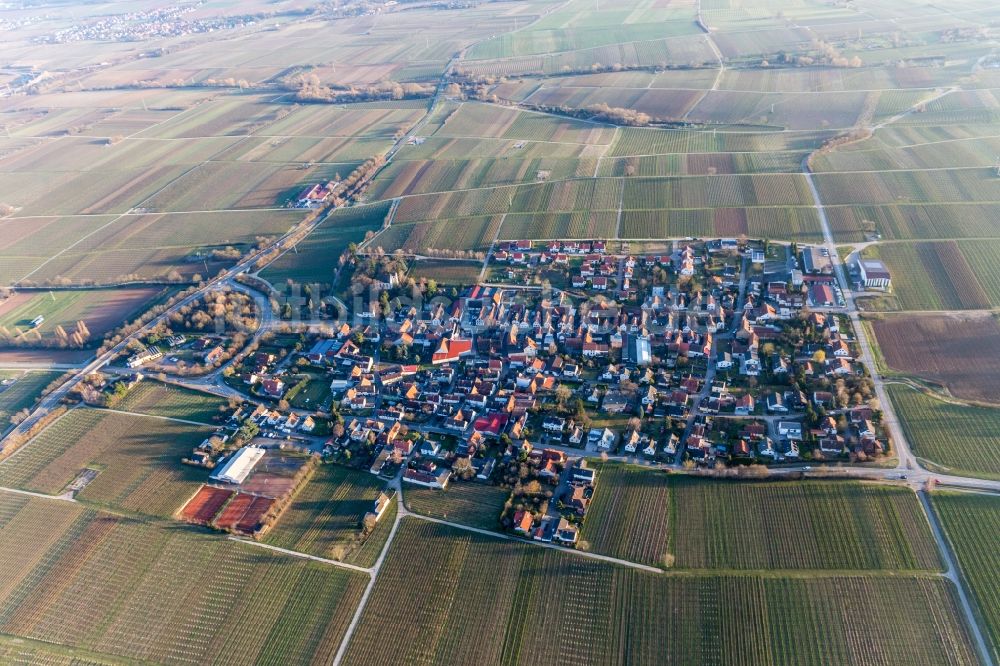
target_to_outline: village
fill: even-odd
[[[0,76],[0,522],[0,664],[245,664],[364,666],[411,664],[809,664],[994,666],[1000,663],[1000,458],[1000,48],[1000,5],[982,0],[917,4],[899,0],[604,0],[163,0],[154,2],[14,0],[0,2],[3,59]]]
[[[486,262],[490,281],[461,290],[453,300],[434,298],[425,304],[407,299],[397,261],[377,265],[371,301],[351,322],[333,322],[321,335],[309,329],[269,337],[222,364],[218,374],[233,407],[213,438],[206,440],[184,461],[214,470],[210,481],[236,491],[269,449],[292,449],[380,476],[384,481],[444,490],[454,483],[500,484],[512,492],[500,524],[514,535],[572,545],[596,487],[587,459],[620,460],[670,470],[703,471],[844,461],[874,461],[889,450],[870,373],[860,361],[855,335],[826,248],[733,239],[693,240],[670,243],[658,253],[611,252],[603,241],[499,243]],[[173,335],[157,338],[124,360],[133,382],[145,366],[161,370],[187,353],[211,368],[228,347],[223,335]],[[876,281],[882,266],[858,266]],[[888,275],[869,287],[888,288]]]

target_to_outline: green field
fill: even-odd
[[[31,345],[36,342],[73,347],[94,346],[111,330],[134,318],[141,312],[166,298],[172,292],[165,288],[140,288],[117,290],[85,290],[50,292],[18,293],[0,304],[0,339],[18,345]],[[78,339],[70,338],[79,327],[79,321],[85,324]],[[43,317],[44,321],[36,327],[31,322],[37,317]]]
[[[650,178],[580,178],[507,187],[488,188],[403,196],[391,227],[372,242],[388,252],[398,249],[419,253],[422,249],[479,250],[487,247],[499,230],[499,239],[616,238],[619,232],[618,209],[622,208],[622,238],[650,238],[723,235],[780,238],[802,241],[819,241],[823,235],[804,180],[797,174],[762,173],[753,175],[723,173],[718,175]]]
[[[338,267],[338,259],[351,243],[360,244],[369,232],[373,233],[382,228],[390,208],[389,201],[367,206],[343,209],[332,214],[312,233],[293,250],[282,255],[262,272],[261,276],[275,284],[289,279],[299,283],[331,283]]]
[[[522,148],[515,151],[509,149],[504,157],[456,160],[451,159],[395,161],[378,177],[372,197],[383,198],[461,189],[531,183],[542,179],[559,180],[592,174],[595,166],[595,160],[558,157],[532,157]],[[508,159],[513,151],[520,159]]]
[[[213,424],[216,418],[221,415],[221,409],[226,407],[227,402],[215,396],[147,379],[130,389],[121,401],[112,406],[118,410],[208,424]]]
[[[614,157],[701,153],[757,152],[762,153],[778,151],[812,151],[835,133],[822,131],[786,133],[772,132],[711,132],[640,127],[620,127],[607,157]]]
[[[785,206],[770,207],[730,208],[691,208],[625,209],[622,214],[621,235],[623,239],[644,239],[698,237],[702,238],[744,236],[756,238],[783,238],[798,242],[818,242],[823,238],[818,216],[813,208]]]
[[[1000,578],[997,574],[1000,569],[1000,558],[994,545],[996,530],[1000,522],[1000,500],[995,496],[953,492],[936,492],[932,494],[933,507],[940,517],[946,535],[957,558],[963,581],[971,592],[977,616],[985,629],[984,633],[995,661],[1000,655]]]
[[[13,380],[13,383],[0,390],[0,431],[6,430],[10,417],[23,409],[30,408],[39,398],[42,391],[61,374],[57,372],[33,371],[29,372],[11,371],[0,371],[0,381]]]
[[[865,240],[864,231],[876,231],[888,240],[991,238],[1000,236],[1000,204],[954,203],[937,204],[872,205],[868,206],[854,205],[830,206],[824,207],[832,229],[839,242],[859,242]]]
[[[439,250],[482,251],[488,249],[500,230],[502,216],[498,215],[439,220],[409,224],[394,224],[374,239],[370,245],[374,248],[382,248],[386,253],[391,253],[399,249],[416,254],[430,255]]]
[[[906,489],[838,481],[797,482],[721,482],[681,476],[671,476],[638,467],[615,464],[600,465],[593,503],[586,517],[581,537],[593,551],[656,566],[671,566],[681,569],[760,570],[783,569],[817,569],[859,571],[882,569],[901,570],[937,570],[941,566],[928,524],[913,493]]]
[[[291,383],[292,387],[285,396],[293,408],[316,411],[328,408],[331,397],[330,382],[325,376],[310,374],[296,375]],[[304,382],[300,388],[298,382]]]
[[[642,155],[601,159],[598,175],[605,176],[624,176],[653,177],[686,176],[717,174],[792,173],[800,171],[802,160],[807,153],[802,151],[778,151],[764,152],[705,152],[687,153],[683,152],[651,155]]]
[[[614,134],[614,129],[611,125],[590,123],[569,118],[473,103],[465,103],[454,110],[443,120],[440,127],[435,133],[435,137],[468,138],[498,138],[528,141],[544,141],[559,144],[585,144],[608,145]]]
[[[208,477],[205,470],[181,464],[180,459],[211,433],[210,429],[153,418],[78,408],[69,412],[50,425],[15,454],[0,464],[0,486],[17,488],[57,495],[85,469],[98,470],[98,475],[78,495],[78,499],[98,505],[144,514],[163,516],[172,516]]]
[[[330,464],[325,464],[317,467],[310,480],[284,512],[276,525],[267,534],[264,541],[269,544],[326,558],[341,560],[362,566],[371,566],[378,556],[391,528],[395,513],[395,499],[392,509],[386,511],[373,533],[365,540],[361,540],[360,522],[366,513],[372,510],[375,499],[386,485],[373,475]]]
[[[676,35],[691,34],[698,29],[689,21],[678,21],[674,23],[662,24],[604,25],[597,21],[581,28],[536,29],[502,36],[498,39],[485,42],[471,50],[469,58],[473,60],[505,58],[527,55],[543,54],[562,51],[573,51],[621,43],[648,41],[662,37],[666,34]]]
[[[769,663],[824,664],[976,664],[976,657],[949,582],[938,577],[912,575],[783,577],[777,574],[716,576],[655,574],[588,559],[576,554],[507,541],[410,518],[403,520],[347,651],[345,663],[370,665],[424,662],[440,664],[505,664],[582,663],[679,664],[718,663],[750,666]],[[414,562],[432,563],[415,573]]]
[[[1000,409],[970,406],[942,401],[906,386],[890,384],[887,389],[909,443],[918,458],[942,472],[983,478],[1000,479],[1000,464],[996,455],[1000,450]]]
[[[0,244],[0,283],[7,284],[22,280],[37,283],[60,282],[64,279],[81,284],[105,284],[138,279],[189,278],[196,274],[204,276],[214,274],[224,264],[211,259],[211,250],[230,246],[246,249],[255,244],[260,237],[274,237],[286,232],[305,217],[301,209],[272,211],[245,211],[197,213],[135,214],[119,217],[9,218],[0,220],[0,233],[5,239]]]
[[[113,170],[72,172],[58,171],[50,166],[45,170],[53,172],[51,178],[39,179],[36,174],[0,173],[0,196],[18,209],[24,216],[51,216],[85,214],[102,215],[120,215],[149,198],[184,174],[188,170],[183,166],[160,164],[150,167],[119,166]],[[57,188],[63,195],[51,196],[51,188]]]
[[[969,201],[990,202],[1000,201],[1000,182],[993,169],[987,168],[972,169],[940,169],[925,171],[881,171],[877,173],[865,173],[863,179],[852,173],[831,173],[817,174],[815,178],[824,204],[881,204],[965,202]]]
[[[791,90],[774,92],[710,90],[705,95],[697,88],[651,88],[615,87],[613,82],[599,86],[574,87],[567,85],[550,86],[548,80],[543,80],[541,85],[526,98],[529,103],[551,108],[583,109],[598,104],[634,109],[656,119],[667,121],[683,118],[696,122],[732,125],[751,125],[796,130],[832,129],[853,127],[860,119],[880,120],[904,111],[929,95],[925,90],[901,91],[837,91]]]
[[[617,214],[615,210],[579,211],[559,213],[530,213],[508,214],[500,230],[499,239],[504,240],[534,239],[545,240],[580,238],[584,239],[599,238],[611,239],[616,237],[617,225]]]
[[[1000,253],[1000,239],[926,242],[899,242],[870,247],[865,252],[865,257],[879,257],[884,261],[892,276],[892,290],[902,310],[933,310],[986,309],[1000,305],[1000,278],[995,269]]]
[[[108,660],[117,663],[262,663],[309,664],[333,658],[367,580],[364,575],[235,543],[199,529],[96,512],[64,502],[27,498],[5,493],[0,496],[0,552],[4,555],[0,569],[0,631],[6,636],[0,651],[9,650],[9,637],[43,642],[47,652],[80,649],[81,664]],[[16,660],[7,663],[59,663]]]
[[[483,265],[479,261],[469,262],[449,260],[420,260],[410,264],[407,276],[418,280],[423,279],[434,280],[440,285],[457,285],[462,286],[474,284],[478,279]]]
[[[442,490],[409,485],[403,488],[406,507],[414,513],[486,529],[498,529],[500,516],[510,494],[508,490],[496,486],[475,482],[451,482],[446,489]]]

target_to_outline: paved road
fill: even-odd
[[[179,301],[145,325],[125,337],[117,344],[98,356],[81,368],[69,379],[41,400],[27,419],[10,433],[3,443],[0,453],[6,453],[12,436],[25,433],[46,414],[58,406],[74,386],[88,375],[101,370],[116,357],[126,351],[128,344],[139,339],[150,330],[167,319],[169,315],[183,307],[193,303],[204,295],[228,285],[238,285],[231,280],[237,275],[250,267],[263,254],[281,242],[281,238],[269,247],[256,252],[233,267],[208,282],[201,288]]]
[[[890,433],[899,462],[898,468],[908,470],[918,470],[920,467],[913,453],[880,377],[878,373],[872,348],[861,322],[853,291],[846,276],[845,268],[837,250],[835,242],[821,198],[808,163],[808,157],[802,161],[803,171],[813,197],[822,229],[826,247],[829,253],[837,279],[846,302],[846,313],[851,320],[857,342],[861,352],[860,358],[870,372],[883,413],[883,422]]]
[[[686,442],[691,433],[696,419],[700,412],[702,402],[709,397],[716,373],[716,365],[715,361],[720,341],[731,339],[740,325],[747,294],[749,261],[748,257],[744,256],[741,265],[741,273],[736,304],[732,314],[732,321],[724,333],[714,335],[712,347],[707,360],[706,374],[703,387],[692,403],[685,427],[676,455],[675,464],[680,465],[686,450]],[[788,418],[787,414],[784,418]]]
[[[50,495],[13,488],[0,487],[0,492],[6,492],[31,497],[68,502],[69,503],[76,503],[76,501],[70,494],[60,495]]]
[[[253,252],[235,265],[209,280],[201,287],[173,305],[145,325],[123,338],[119,343],[93,359],[59,387],[46,396],[37,404],[29,417],[9,433],[0,443],[0,457],[7,453],[13,437],[25,434],[43,417],[57,407],[75,385],[89,375],[102,369],[112,360],[125,351],[129,343],[140,338],[179,309],[194,302],[204,295],[223,286],[238,288],[234,278],[240,274],[255,272],[255,262],[274,250],[285,248],[287,243],[300,235],[307,236],[328,218],[335,208],[330,208],[314,220],[291,230],[266,246]],[[422,126],[429,116],[429,112],[409,132],[398,139],[386,154],[386,165],[398,151]],[[447,77],[443,76],[429,109],[434,107],[442,96]],[[267,307],[262,311],[269,313],[271,308]],[[449,63],[449,70],[454,62],[454,58]]]
[[[228,539],[260,548],[303,559],[307,559],[355,571],[361,573],[372,575],[372,570],[370,569],[338,561],[312,555],[267,544],[251,539],[231,535]]]
[[[988,648],[977,621],[961,578],[960,573],[952,553],[950,544],[944,535],[935,510],[926,492],[920,491],[918,495],[928,519],[934,536],[938,544],[941,558],[946,568],[944,574],[954,585],[958,593],[960,606],[965,617],[967,625],[972,633],[981,660],[988,666],[993,666],[994,662],[991,652]]]
[[[917,489],[947,570],[945,574],[955,585],[967,626],[974,637],[980,657],[987,666],[994,666],[992,656],[986,645],[978,622],[973,612],[957,566],[951,553],[950,545],[944,537],[936,515],[925,490],[928,479],[934,479],[939,485],[952,485],[962,488],[1000,492],[1000,483],[954,476],[933,474],[922,468],[913,453],[882,380],[878,373],[871,344],[862,325],[854,296],[846,277],[844,266],[838,253],[824,207],[806,157],[802,164],[804,173],[813,196],[823,232],[825,243],[834,266],[835,272],[846,302],[848,315],[854,328],[861,353],[861,359],[870,371],[883,414],[883,423],[890,433],[899,462],[895,471],[880,470],[874,475],[884,479],[905,477],[906,481]],[[911,109],[883,123],[880,127],[911,113]],[[939,95],[935,99],[952,92],[948,90]]]
[[[370,571],[370,579],[365,589],[350,623],[333,660],[333,666],[339,666],[342,662],[352,637],[360,621],[381,569],[403,518],[401,510],[396,517],[390,533],[375,565]],[[402,509],[401,501],[399,503],[400,510]]]
[[[566,548],[558,545],[520,538],[500,532],[483,529],[439,519],[415,514],[409,514],[414,518],[484,535],[489,537],[507,540],[557,550],[561,552],[620,565],[653,573],[663,573],[663,570],[655,567],[617,558],[584,551]]]
[[[682,117],[682,120],[686,120],[694,109],[706,98],[711,91],[718,90],[726,70],[725,60],[723,55],[713,37],[711,29],[705,21],[702,12],[701,1],[699,0],[697,7],[696,22],[699,28],[703,31],[705,40],[716,58],[718,63],[718,71],[711,88],[704,90],[695,102],[691,104]]]

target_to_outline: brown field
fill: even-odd
[[[305,186],[310,183],[324,180],[330,176],[326,167],[311,167],[303,170],[297,165],[288,165],[235,162],[231,163],[206,163],[175,181],[144,203],[144,209],[160,212],[177,212],[193,210],[220,210],[276,207],[282,206]]]
[[[27,328],[29,321],[39,314],[45,316],[46,321],[36,329],[43,338],[51,336],[56,326],[61,326],[68,331],[72,331],[78,321],[83,321],[91,333],[90,340],[95,341],[134,316],[163,293],[163,288],[137,288],[137,289],[78,291],[53,293],[45,292],[18,292],[0,304],[0,325]]]
[[[217,528],[222,529],[233,528],[239,522],[255,500],[255,496],[243,493],[237,493],[221,512],[215,518],[212,524]]]
[[[273,499],[265,497],[256,497],[236,525],[237,531],[249,534],[255,532],[261,524],[262,519],[268,512],[274,503]]]
[[[918,376],[946,386],[952,394],[961,398],[1000,403],[1000,322],[992,315],[887,315],[884,319],[873,321],[872,325],[887,364],[893,370]]]
[[[0,350],[0,366],[7,364],[21,364],[25,363],[34,364],[52,363],[57,364],[71,364],[82,363],[90,359],[93,355],[93,350],[41,350],[19,349]]]
[[[270,498],[256,496],[240,492],[236,494],[212,523],[217,529],[230,530],[248,534],[253,533],[259,525],[262,517],[267,513],[274,501]]]
[[[278,474],[264,473],[257,472],[241,486],[245,491],[270,497],[280,497],[286,494],[292,490],[294,486],[294,479],[288,476],[283,476]]]
[[[745,209],[735,208],[720,208],[713,211],[714,214],[713,225],[716,234],[727,237],[745,235],[748,233],[748,223]]]
[[[180,514],[183,519],[194,524],[207,525],[219,511],[229,498],[233,495],[233,491],[209,486],[202,486],[199,490],[183,508]]]
[[[422,260],[413,263],[410,268],[409,276],[419,279],[433,279],[440,284],[455,285],[466,285],[474,283],[478,278],[482,266],[481,262],[444,261],[432,260]]]

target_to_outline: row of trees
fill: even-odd
[[[651,117],[647,114],[634,109],[619,107],[611,107],[604,103],[586,106],[585,110],[592,115],[593,119],[620,125],[635,126],[643,126],[647,125],[652,121]]]
[[[605,103],[601,103],[579,108],[575,108],[564,106],[553,107],[542,105],[524,105],[544,112],[558,114],[576,118],[585,118],[619,125],[640,127],[648,125],[653,122],[674,122],[676,119],[653,118],[647,114],[638,110],[621,107],[612,107]]]
[[[68,332],[62,325],[56,325],[53,330],[53,337],[47,338],[36,328],[21,329],[16,327],[12,330],[0,325],[0,345],[10,347],[54,348],[61,349],[79,349],[84,347],[91,337],[91,333],[83,320],[76,322],[75,327]]]
[[[0,451],[0,460],[5,459],[15,452],[22,445],[30,440],[61,416],[69,409],[62,405],[43,415],[33,424],[28,429],[21,433],[11,433],[7,438],[4,446]],[[23,422],[29,415],[22,412],[19,422]]]
[[[434,93],[435,86],[431,84],[407,83],[400,83],[393,81],[383,81],[372,85],[362,86],[332,87],[323,83],[315,73],[293,75],[283,82],[285,88],[295,93],[295,100],[306,102],[325,102],[338,103],[383,100],[398,100],[428,97]]]

